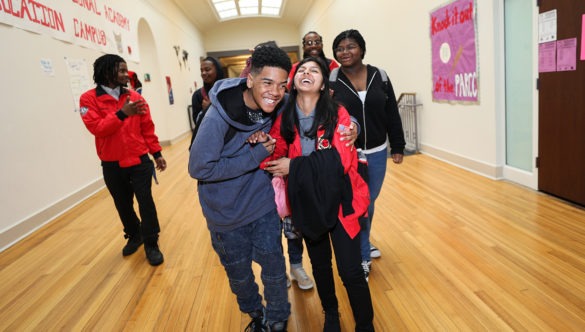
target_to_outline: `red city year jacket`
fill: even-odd
[[[344,216],[340,205],[338,216],[345,230],[352,239],[359,233],[360,229],[358,218],[366,214],[370,201],[369,192],[367,184],[358,173],[358,158],[356,148],[353,146],[345,147],[346,142],[341,140],[340,128],[349,127],[351,123],[350,117],[346,109],[340,105],[338,112],[338,121],[332,142],[321,142],[317,149],[328,148],[324,145],[330,144],[338,151],[345,174],[349,174],[353,195],[352,205],[354,213]],[[271,160],[275,160],[285,156],[291,159],[302,155],[302,151],[300,139],[300,135],[297,133],[292,144],[288,145],[280,133],[282,118],[282,114],[277,117],[269,134],[276,140],[276,146],[273,154],[261,163],[261,168],[265,168],[265,163]],[[317,131],[317,137],[322,137],[326,131],[322,128]],[[293,216],[294,219],[294,211],[291,211]]]
[[[141,95],[136,92],[122,87],[119,101],[106,92],[100,85],[94,89],[87,91],[80,98],[80,112],[84,123],[88,130],[94,135],[98,157],[103,161],[113,162],[117,161],[121,167],[131,167],[141,163],[140,156],[150,153],[154,155],[162,150],[155,132],[155,128],[148,105],[146,105],[146,114],[130,116],[122,120],[116,114],[125,103],[128,96],[132,102],[142,99]]]

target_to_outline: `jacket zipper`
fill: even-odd
[[[363,126],[362,130],[364,131],[364,150],[368,150],[367,143],[367,129],[366,123],[365,102],[365,97],[363,102],[361,100],[358,93],[357,92],[353,87],[349,85],[340,78],[339,81],[344,85],[359,99],[362,104],[362,108]],[[366,90],[366,97],[367,99],[367,94],[375,76],[377,75],[377,71],[376,70],[367,85]]]

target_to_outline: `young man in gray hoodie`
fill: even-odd
[[[251,61],[251,70],[247,77],[221,80],[216,82],[209,94],[211,105],[201,123],[190,150],[189,174],[198,181],[198,197],[210,232],[212,245],[226,271],[232,291],[236,296],[241,311],[249,314],[252,320],[246,329],[252,331],[285,331],[290,311],[288,299],[285,262],[282,249],[280,217],[277,212],[270,175],[259,168],[259,163],[273,152],[275,141],[266,135],[255,136],[258,143],[249,143],[248,138],[259,131],[268,133],[276,116],[284,103],[288,73],[292,67],[287,53],[275,46],[266,46],[255,49]],[[262,267],[261,276],[264,287],[265,308],[253,273],[251,261],[255,261]]]

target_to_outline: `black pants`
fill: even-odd
[[[332,264],[332,256],[331,243],[335,253],[336,261],[339,274],[346,289],[356,324],[355,331],[374,331],[373,320],[373,308],[368,284],[365,278],[361,263],[360,239],[359,234],[352,240],[339,221],[328,235],[317,241],[313,241],[305,238],[308,254],[310,258],[317,289],[323,308],[327,312],[338,313],[338,303],[335,292]]]
[[[102,162],[104,179],[107,187],[113,199],[124,228],[124,232],[129,236],[133,236],[141,233],[145,243],[153,242],[156,243],[160,229],[156,209],[152,195],[151,188],[154,169],[154,164],[147,155],[141,157],[142,163],[135,166],[124,168],[120,167],[117,162]],[[134,209],[134,196],[136,197],[142,222],[138,217]]]

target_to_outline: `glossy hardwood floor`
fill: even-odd
[[[382,257],[374,261],[369,283],[375,310],[375,327],[381,331],[585,331],[585,210],[540,193],[503,181],[493,181],[423,155],[407,156],[403,165],[390,165],[384,187],[378,201],[371,240],[381,249]],[[188,138],[164,150],[170,168],[159,176],[160,185],[153,187],[162,227],[160,243],[166,262],[158,267],[148,266],[142,249],[132,256],[122,258],[121,251],[124,244],[120,223],[109,194],[103,190],[12,247],[0,253],[0,331],[242,331],[249,321],[247,315],[241,314],[230,291],[224,271],[210,245],[209,235],[198,203],[195,183],[186,172]],[[316,290],[301,291],[294,284],[289,291],[292,312],[288,331],[320,331],[324,320]],[[343,331],[353,331],[353,320],[344,289],[337,278]],[[305,253],[305,267],[310,273],[310,265]]]

